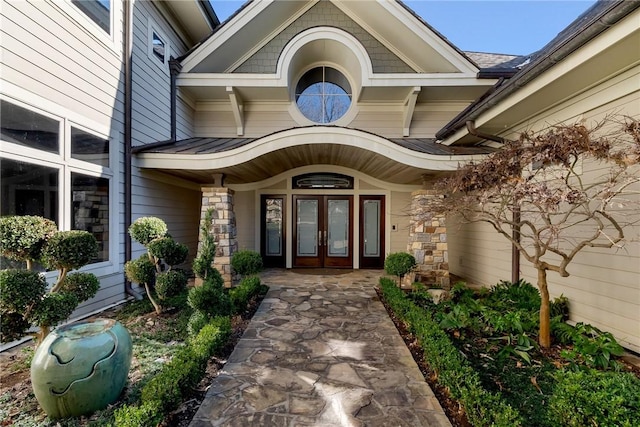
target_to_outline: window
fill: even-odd
[[[332,123],[344,116],[351,106],[351,87],[346,77],[336,69],[323,66],[314,68],[306,72],[301,78],[296,86],[295,99],[298,109],[305,117],[313,122],[321,124]]]
[[[308,174],[294,176],[292,180],[292,185],[293,189],[325,189],[329,188],[336,189],[354,189],[354,182],[353,177],[335,173],[310,173]]]
[[[169,39],[158,29],[158,25],[150,18],[148,20],[148,57],[156,64],[167,70],[168,70],[168,64],[170,56],[170,46]]]
[[[109,159],[110,152],[108,139],[73,124],[68,120],[47,115],[2,99],[0,120],[2,151],[0,159],[1,182],[0,215],[38,215],[53,220],[62,230],[75,229],[89,231],[98,239],[99,253],[94,263],[110,260],[110,238],[112,214],[111,209],[111,185],[113,177]]]
[[[108,34],[111,34],[111,0],[72,0],[72,3],[93,21]]]

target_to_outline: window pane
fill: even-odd
[[[153,32],[152,46],[154,55],[163,63],[165,62],[165,44],[158,34],[155,32]]]
[[[71,130],[71,154],[73,158],[84,161],[107,167],[109,166],[109,141],[86,132],[72,127]]]
[[[364,257],[376,257],[380,256],[380,208],[381,202],[378,200],[366,200],[363,205],[364,213]]]
[[[303,115],[308,119],[317,123],[332,123],[344,116],[351,106],[351,90],[348,81],[344,75],[335,69],[328,67],[317,67],[306,72],[300,79],[296,87],[295,98],[298,108]]]
[[[318,200],[297,200],[297,256],[318,256]]]
[[[110,0],[72,0],[72,3],[75,5],[105,31],[110,35],[110,25],[111,21],[110,17],[111,7]]]
[[[94,235],[98,241],[99,247],[98,257],[93,262],[105,261],[109,259],[109,179],[105,178],[93,177],[76,173],[72,173],[72,222],[71,227],[72,229],[88,231]]]
[[[23,108],[3,100],[0,103],[0,120],[1,136],[2,140],[13,143],[53,153],[59,153],[59,122],[30,110]]]
[[[35,215],[45,217],[58,223],[58,170],[56,169],[9,159],[0,158],[1,183],[1,191],[0,212],[2,216],[15,215]],[[0,268],[24,268],[24,264],[0,256]],[[35,270],[44,271],[43,267],[39,265],[34,265]]]
[[[265,253],[269,256],[282,256],[282,248],[283,232],[282,228],[284,215],[283,208],[283,199],[269,198],[265,200],[266,206],[266,216],[265,220],[266,224],[266,248]]]
[[[348,257],[349,239],[349,200],[328,200],[328,256],[344,257]]]

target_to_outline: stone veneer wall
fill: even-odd
[[[232,287],[234,280],[231,268],[231,256],[238,250],[236,224],[234,208],[234,191],[227,188],[211,187],[206,186],[201,189],[202,193],[201,216],[200,222],[203,223],[207,211],[210,207],[214,209],[212,222],[210,230],[214,235],[216,246],[216,256],[213,265],[221,274],[224,280],[225,287]],[[199,237],[198,251],[200,252],[202,235]]]
[[[424,212],[425,199],[433,197],[443,197],[439,194],[431,190],[420,190],[412,193],[412,201],[410,226],[408,242],[408,250],[416,259],[417,267],[415,273],[407,276],[408,285],[415,281],[431,285],[437,285],[445,289],[449,289],[450,285],[448,258],[448,250],[445,219],[444,215],[438,215],[428,212]]]

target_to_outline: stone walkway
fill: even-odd
[[[247,329],[218,377],[213,382],[190,427],[227,426],[451,426],[448,420],[374,291],[381,271],[362,270],[336,275],[312,275],[282,270],[270,270],[262,274],[262,280],[270,289]]]

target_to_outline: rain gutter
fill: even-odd
[[[628,1],[620,0],[613,2],[597,2],[594,7],[604,7],[604,10],[574,30],[571,35],[556,42],[555,47],[552,40],[550,49],[542,49],[540,56],[534,59],[531,64],[517,73],[504,84],[496,86],[494,91],[479,102],[471,105],[436,134],[437,140],[444,140],[466,125],[469,120],[475,121],[480,115],[493,107],[506,97],[514,93],[547,70],[562,60],[629,14],[640,6],[640,1]]]

